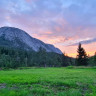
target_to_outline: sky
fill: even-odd
[[[94,54],[96,50],[96,0],[0,0],[0,27],[7,26],[19,28],[25,31],[33,37],[41,40],[46,43],[52,44],[57,47],[63,52],[67,53],[67,55],[72,57],[76,57],[78,45],[79,42],[81,42],[87,53],[87,54],[94,55]]]

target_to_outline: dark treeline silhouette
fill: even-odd
[[[81,45],[81,43],[79,43],[78,50],[77,49],[78,54],[76,60],[77,67],[78,66],[87,66],[88,64],[88,57],[85,50]]]
[[[80,66],[96,66],[96,51],[94,55],[94,56],[89,57],[89,55],[87,55],[85,50],[82,46],[80,42],[79,44],[77,52],[79,54],[77,55],[75,65]]]
[[[64,54],[66,53],[62,54],[59,54],[51,52],[46,52],[46,50],[42,48],[40,48],[38,52],[31,51],[27,51],[18,49],[8,48],[4,47],[0,47],[0,69],[3,68],[11,68],[26,67],[59,67],[74,66],[96,66],[96,52],[94,56],[90,57],[88,57],[85,50],[82,46],[81,43],[79,43],[78,50],[77,49],[78,54],[76,59],[74,58],[69,57]]]
[[[88,62],[90,66],[91,63],[91,66],[96,66],[96,51],[94,55],[95,56],[90,57]]]
[[[11,68],[26,67],[34,67],[32,66],[37,67],[56,67],[67,66],[73,64],[72,60],[74,59],[68,57],[63,54],[61,55],[62,54],[58,54],[50,52],[46,52],[46,50],[42,48],[40,48],[38,52],[30,51],[28,51],[17,49],[8,48],[4,47],[0,47],[0,67],[3,68]]]

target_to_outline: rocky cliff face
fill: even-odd
[[[46,49],[47,52],[54,52],[59,54],[63,54],[62,53],[59,49],[54,47],[54,46],[49,44],[45,44],[45,43],[37,39],[32,37],[24,31],[20,29],[12,27],[1,27],[0,30],[0,46],[4,46],[8,47],[17,48],[28,50],[32,50],[37,52],[37,50],[38,52],[40,47]]]

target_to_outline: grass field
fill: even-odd
[[[37,68],[25,69],[19,70],[21,69],[15,70],[8,70],[0,71],[0,96],[96,96],[96,69],[94,68],[74,68],[68,67],[70,68]]]

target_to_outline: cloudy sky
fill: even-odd
[[[0,0],[0,27],[5,26],[10,26],[19,28],[26,31],[28,33],[32,36],[41,40],[45,42],[46,43],[54,44],[54,45],[62,50],[62,52],[66,52],[69,56],[71,56],[75,57],[78,44],[80,41],[83,45],[88,54],[93,55],[96,50],[96,0]]]

